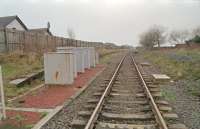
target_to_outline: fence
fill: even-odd
[[[103,43],[97,42],[90,42],[78,40],[75,40],[61,37],[45,35],[46,34],[33,33],[31,32],[21,31],[10,29],[0,29],[0,52],[10,52],[14,51],[33,52],[41,52],[52,51],[56,49],[56,47],[66,46],[81,47],[103,47]]]

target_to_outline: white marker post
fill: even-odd
[[[0,115],[0,120],[7,118],[6,117],[5,103],[4,92],[3,83],[2,74],[2,70],[0,65],[0,96],[1,98],[0,102],[1,100],[0,104],[1,108]]]

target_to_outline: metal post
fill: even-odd
[[[0,119],[3,119],[1,118],[5,119],[6,117],[5,103],[4,92],[3,85],[2,72],[1,65],[0,67],[0,88],[1,92],[0,90],[1,95],[0,93],[1,101],[1,106]]]

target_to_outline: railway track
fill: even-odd
[[[140,68],[137,65],[132,55],[129,54],[122,58],[110,80],[105,80],[105,82],[102,82],[93,94],[93,97],[88,98],[86,103],[83,109],[78,112],[78,116],[73,120],[72,125],[72,129],[133,129],[188,129],[178,121],[178,116],[174,113],[173,113],[172,109],[167,102],[163,100],[160,90],[159,86],[154,84],[150,77]]]

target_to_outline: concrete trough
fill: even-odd
[[[49,85],[53,84],[54,85],[63,85],[72,84],[74,81],[74,67],[75,65],[73,59],[74,61],[74,53],[70,52],[49,52],[44,54],[44,62],[45,84]]]
[[[95,64],[99,64],[99,53],[97,52],[95,52]]]
[[[89,69],[90,67],[90,51],[86,46],[84,49],[83,47],[84,55],[84,64],[85,68]]]
[[[85,71],[84,62],[84,53],[83,49],[79,47],[80,48],[76,48],[77,56],[77,71],[83,73]]]
[[[57,47],[57,52],[59,53],[60,52],[64,52],[73,53],[73,62],[75,66],[74,68],[73,66],[74,72],[74,78],[78,77],[77,76],[78,69],[77,68],[77,64],[79,64],[79,62],[77,61],[79,61],[78,57],[79,57],[77,53],[76,49],[73,48],[75,47]]]
[[[96,66],[95,57],[95,51],[94,47],[89,47],[88,50],[89,48],[90,56],[89,54],[90,62],[90,67],[95,67]]]
[[[73,52],[76,57],[75,56],[76,60],[76,71],[79,72],[84,72],[85,68],[90,69],[91,67],[95,67],[96,65],[96,57],[97,59],[96,55],[95,48],[91,47],[57,47],[57,52]]]
[[[75,60],[76,68],[75,70],[78,72],[79,72],[83,73],[85,68],[84,63],[84,50],[82,48],[78,47],[58,47],[57,50],[57,52],[73,52],[75,57],[74,56]],[[77,72],[76,74],[75,78],[77,76]]]

